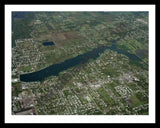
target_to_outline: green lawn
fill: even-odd
[[[32,68],[31,64],[30,66],[28,66],[24,67],[24,66],[19,68],[20,71],[26,72],[30,72]]]
[[[107,93],[101,86],[98,90],[97,88],[97,92],[99,93],[100,97],[104,102],[108,104],[109,103],[113,102],[113,101],[109,95]]]
[[[140,105],[143,104],[137,97],[133,95],[133,96],[130,97],[130,99],[132,102],[132,106],[135,107]]]
[[[22,90],[21,86],[22,86],[20,82],[16,83],[12,83],[12,85],[14,89],[14,91],[12,91],[12,96],[18,96],[18,94],[22,92]]]

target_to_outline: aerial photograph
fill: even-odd
[[[148,71],[149,63],[149,32],[148,11],[12,11],[11,24],[12,35],[11,78],[11,105],[12,115],[149,115],[149,75]]]

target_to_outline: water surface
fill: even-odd
[[[54,45],[54,42],[44,42],[43,45],[46,46],[50,45]]]

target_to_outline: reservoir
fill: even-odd
[[[113,41],[112,44],[113,45],[109,47],[107,46],[101,46],[81,55],[79,55],[73,58],[66,60],[65,61],[58,64],[54,64],[50,66],[36,72],[31,73],[23,74],[20,75],[20,80],[26,82],[42,81],[46,78],[50,76],[58,76],[59,73],[67,69],[77,65],[80,64],[82,64],[88,62],[89,59],[95,59],[102,53],[107,49],[109,49],[125,55],[128,57],[130,58],[128,59],[135,60],[139,60],[141,59],[136,56],[136,55],[128,53],[128,52],[121,50],[116,48],[116,43],[119,39],[118,37],[118,39]]]

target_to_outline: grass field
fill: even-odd
[[[143,104],[137,97],[133,95],[133,96],[130,97],[131,103],[132,101],[132,106],[135,107],[139,106],[139,105]]]

